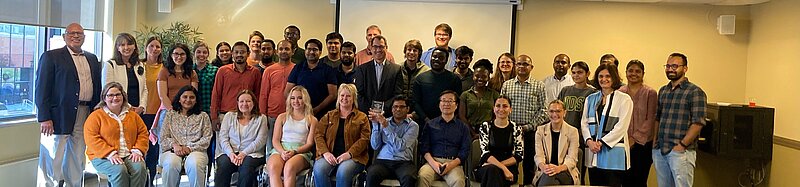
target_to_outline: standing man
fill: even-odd
[[[668,58],[665,68],[665,73],[670,82],[658,91],[658,106],[656,117],[658,126],[654,142],[653,157],[658,182],[658,186],[669,186],[686,187],[693,186],[694,171],[696,164],[696,141],[698,135],[705,124],[707,98],[705,92],[699,87],[688,80],[685,75],[689,68],[687,58],[683,53],[672,53]]]
[[[246,59],[249,53],[249,49],[246,43],[239,41],[234,44],[232,48],[232,58],[234,63],[220,67],[216,75],[214,86],[212,93],[211,111],[210,116],[215,128],[219,130],[220,121],[219,117],[228,112],[237,111],[237,95],[240,91],[245,89],[253,91],[258,96],[261,80],[261,75],[259,71],[252,66],[247,65]]]
[[[362,50],[357,53],[355,59],[356,65],[360,65],[365,63],[373,59],[372,56],[373,55],[370,50],[367,46],[366,48]],[[380,28],[376,25],[370,25],[366,30],[366,37],[367,45],[369,46],[371,42],[373,37],[383,34]],[[395,62],[393,57],[391,53],[387,51],[386,52],[386,59],[390,62],[394,63]]]
[[[461,79],[462,92],[472,88],[474,83],[473,74],[473,70],[469,68],[470,65],[473,58],[474,52],[472,49],[466,46],[462,46],[455,49],[456,61],[456,68],[453,72]]]
[[[427,122],[421,135],[420,142],[420,151],[424,157],[425,164],[419,169],[419,187],[427,187],[436,179],[443,178],[450,187],[465,187],[465,175],[461,165],[467,161],[467,156],[470,152],[471,138],[469,127],[455,117],[455,112],[458,106],[459,101],[456,92],[449,90],[440,93],[438,107],[441,112],[441,116],[438,116]]]
[[[355,54],[356,48],[353,43],[348,41],[342,44],[341,51],[341,63],[338,67],[334,67],[337,71],[337,79],[339,80],[339,84],[354,84],[355,66]]]
[[[321,118],[328,110],[332,109],[336,100],[336,90],[338,81],[336,75],[336,71],[331,67],[324,63],[320,63],[319,59],[322,47],[322,43],[316,39],[310,39],[305,43],[306,51],[305,49],[306,61],[296,65],[292,70],[288,77],[287,84],[284,90],[284,97],[288,97],[289,94],[292,87],[299,85],[303,86],[308,90],[312,106],[314,106],[313,111],[317,118]]]
[[[415,117],[418,123],[424,123],[431,119],[441,115],[441,111],[437,109],[439,105],[440,101],[437,99],[439,94],[446,90],[456,91],[457,92],[461,90],[461,81],[453,72],[445,70],[444,66],[447,61],[449,53],[446,48],[435,48],[432,53],[431,64],[431,70],[422,73],[417,76],[412,85],[413,92]]]
[[[305,50],[303,48],[299,48],[298,43],[297,43],[301,37],[299,28],[294,25],[290,25],[285,28],[284,33],[284,39],[292,42],[293,50],[292,62],[298,63],[303,62],[306,60],[305,54]]]
[[[456,56],[455,53],[455,49],[449,47],[449,43],[451,39],[452,35],[452,29],[449,25],[445,23],[441,23],[435,27],[435,31],[434,33],[436,46],[430,48],[421,55],[421,59],[426,65],[431,66],[432,53],[435,48],[444,48],[449,53],[449,57],[446,61],[445,69],[452,72],[455,68],[455,60]]]
[[[386,40],[382,35],[374,36],[370,46],[372,53],[373,60],[358,66],[354,77],[358,93],[358,108],[363,112],[368,113],[374,102],[380,102],[385,103],[383,107],[384,114],[389,114],[391,109],[388,103],[392,97],[401,93],[398,81],[401,81],[400,65],[388,62],[386,58],[386,51],[388,47]]]
[[[277,46],[275,44],[273,40],[269,39],[264,39],[260,46],[260,49],[262,53],[262,59],[259,64],[253,66],[256,68],[262,73],[263,73],[265,69],[275,63],[275,50]]]
[[[409,110],[408,99],[402,95],[398,95],[392,99],[392,117],[386,119],[383,115],[370,112],[369,118],[372,124],[372,131],[370,141],[371,146],[376,152],[376,159],[367,170],[366,182],[366,186],[378,186],[384,179],[391,178],[398,178],[402,187],[412,187],[416,186],[416,167],[414,164],[414,160],[419,131],[419,127],[417,123],[407,117]]]
[[[321,59],[322,62],[330,66],[331,67],[335,68],[339,67],[339,64],[341,64],[341,56],[340,54],[342,42],[344,41],[342,35],[336,32],[330,32],[326,37],[326,46],[328,53],[328,55],[327,55]]]
[[[101,84],[101,65],[96,56],[81,49],[85,39],[84,29],[77,23],[68,24],[65,32],[62,36],[66,44],[65,47],[48,51],[42,54],[38,66],[36,81],[35,102],[38,109],[37,119],[41,126],[41,143],[39,155],[39,178],[45,181],[37,181],[37,186],[62,186],[81,187],[83,180],[83,171],[85,167],[85,152],[86,146],[84,141],[83,126],[91,110],[100,100]]]
[[[523,127],[524,133],[524,149],[523,168],[537,168],[534,160],[535,150],[534,142],[535,136],[535,127],[542,125],[548,121],[546,112],[544,83],[529,77],[533,68],[532,61],[530,57],[526,55],[520,55],[517,59],[515,65],[517,72],[517,77],[506,81],[502,84],[501,94],[509,97],[511,101],[512,112],[509,118],[518,125]],[[532,184],[535,169],[525,169],[523,172],[523,185]]]
[[[570,86],[575,84],[571,77],[567,76],[567,74],[571,65],[570,58],[565,54],[559,54],[554,57],[553,66],[554,74],[546,77],[543,80],[545,87],[546,98],[545,103],[549,103],[554,100],[558,99],[559,94],[564,87]]]
[[[277,116],[285,111],[286,107],[284,92],[287,82],[289,74],[295,66],[295,63],[291,63],[292,49],[291,41],[283,40],[278,43],[278,50],[279,61],[271,66],[267,67],[262,75],[259,99],[259,106],[260,112],[268,117],[268,125],[270,130],[273,127]],[[270,144],[271,140],[267,142]]]

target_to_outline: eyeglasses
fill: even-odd
[[[123,96],[122,93],[115,93],[113,94],[106,94],[105,96],[108,98],[121,97]]]
[[[686,65],[676,64],[667,64],[663,66],[667,69],[678,69],[676,68],[684,66]]]
[[[440,100],[440,103],[447,104],[452,104],[456,102],[455,100]]]
[[[532,64],[525,62],[526,63],[521,63],[519,62],[515,64],[516,66],[521,67],[526,67],[531,65]]]
[[[188,54],[184,53],[172,53],[172,55],[177,56],[184,56]]]
[[[549,113],[559,113],[563,111],[564,110],[548,110]]]
[[[400,109],[408,107],[409,106],[403,105],[393,105],[392,108],[395,109]]]
[[[74,32],[69,32],[65,33],[66,35],[71,36],[83,36],[84,34],[84,32],[72,31]]]

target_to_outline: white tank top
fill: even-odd
[[[305,143],[309,132],[309,127],[306,117],[299,121],[295,120],[288,114],[286,120],[283,125],[281,142],[301,143]]]

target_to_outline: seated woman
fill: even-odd
[[[342,84],[338,90],[338,95],[336,105],[337,109],[327,112],[318,123],[319,127],[315,131],[315,140],[317,152],[317,158],[313,170],[314,182],[317,187],[325,187],[332,186],[330,178],[335,176],[337,186],[343,187],[352,186],[353,177],[363,170],[369,158],[367,152],[371,130],[369,121],[365,113],[357,110],[357,105],[355,101],[357,97],[356,87],[352,84]]]
[[[537,168],[534,179],[537,186],[560,185],[571,185],[580,184],[580,176],[576,165],[578,161],[579,141],[578,129],[564,121],[564,117],[566,113],[563,102],[559,100],[555,100],[549,103],[548,112],[550,123],[537,127],[535,138],[535,149],[536,153],[534,158]]]
[[[164,179],[164,183],[168,186],[177,186],[180,182],[181,169],[185,168],[189,181],[190,186],[195,187],[200,187],[205,186],[206,180],[206,168],[208,161],[208,155],[205,153],[209,145],[212,134],[210,119],[206,113],[201,111],[199,104],[197,104],[197,90],[193,87],[188,85],[181,88],[172,101],[172,109],[166,112],[162,126],[162,130],[159,139],[161,151],[160,164],[163,168],[162,173]]]
[[[116,82],[111,82],[105,85],[101,93],[101,100],[86,120],[84,128],[84,137],[87,147],[86,152],[92,164],[99,173],[107,175],[112,186],[145,186],[148,175],[143,155],[148,151],[148,133],[146,125],[140,117],[128,103],[126,94],[122,85]]]
[[[509,119],[509,116],[512,111],[509,98],[500,95],[494,102],[493,111],[496,119],[482,123],[479,129],[480,139],[480,146],[482,153],[480,162],[482,166],[474,171],[476,177],[481,183],[481,187],[496,186],[508,187],[516,183],[518,172],[518,163],[522,161],[523,153],[523,140],[522,129]]]
[[[218,141],[221,151],[217,152],[216,160],[217,168],[215,175],[215,186],[220,187],[225,187],[230,186],[231,177],[233,173],[238,172],[239,176],[237,186],[245,187],[254,186],[256,182],[256,168],[265,164],[265,147],[267,139],[267,117],[259,113],[258,106],[255,101],[256,96],[251,90],[242,90],[237,95],[237,107],[236,111],[226,113],[221,122],[221,127],[218,136]]]
[[[301,86],[295,86],[290,90],[290,94],[286,101],[286,112],[277,116],[274,129],[280,129],[273,132],[272,141],[274,146],[270,153],[269,159],[267,163],[267,168],[270,179],[270,186],[295,186],[295,178],[298,172],[310,167],[313,160],[311,151],[314,147],[314,139],[313,133],[308,132],[314,132],[317,120],[313,115],[313,107],[310,103],[310,97],[306,89]],[[283,176],[285,180],[281,180],[281,176]]]

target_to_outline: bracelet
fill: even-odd
[[[683,140],[679,140],[678,144],[679,142],[679,146],[680,145],[684,147],[684,148],[688,148],[690,146],[685,144],[681,141]]]

